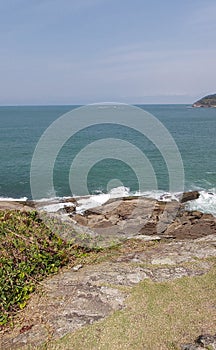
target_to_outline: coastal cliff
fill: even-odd
[[[213,95],[209,95],[204,97],[193,104],[192,106],[197,108],[201,107],[208,108],[212,107],[216,108],[216,94],[211,94]]]

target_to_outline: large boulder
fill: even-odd
[[[185,192],[183,193],[181,198],[180,201],[181,203],[185,203],[185,202],[193,200],[198,199],[200,195],[198,191],[188,191],[190,192]]]

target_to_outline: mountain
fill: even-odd
[[[206,107],[204,108],[215,107],[216,109],[216,94],[211,94],[213,95],[209,95],[204,97],[196,102],[191,106],[195,107]]]

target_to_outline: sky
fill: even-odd
[[[216,93],[216,0],[210,0],[123,0],[1,0],[0,5],[0,105],[81,104],[103,102],[146,103],[192,103],[199,98],[211,93]]]

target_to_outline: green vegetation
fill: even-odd
[[[169,282],[157,283],[147,280],[132,288],[130,297],[127,301],[127,306],[124,310],[116,312],[106,319],[87,326],[55,342],[47,344],[44,348],[51,350],[88,349],[95,350],[99,349],[103,350],[124,349],[132,350],[149,349],[172,350],[180,349],[180,344],[194,341],[200,333],[215,333],[216,315],[215,311],[216,295],[216,266],[214,266],[208,274],[196,277],[186,277]]]
[[[57,341],[49,342],[39,349],[57,350],[82,349],[100,350],[123,349],[129,350],[152,349],[171,350],[180,349],[180,344],[193,341],[201,333],[215,334],[216,315],[215,311],[216,297],[216,259],[212,257],[209,261],[212,267],[207,274],[196,277],[186,277],[171,281],[158,283],[146,280],[133,287],[114,286],[116,288],[125,289],[131,295],[126,300],[126,308],[120,311],[115,312],[105,319],[83,328]],[[2,302],[0,313],[0,324],[6,327],[9,321],[13,321],[13,317],[20,310],[24,308],[32,292],[36,289],[39,282],[50,274],[58,272],[61,267],[82,263],[88,264],[115,257],[125,253],[143,251],[147,246],[156,247],[162,243],[146,243],[134,240],[127,241],[123,244],[104,249],[94,249],[84,248],[74,244],[74,241],[65,241],[56,233],[55,228],[48,228],[36,211],[26,212],[5,210],[0,212],[0,247],[1,251],[0,264],[0,295]]]
[[[31,295],[36,289],[40,281],[50,274],[57,273],[61,267],[79,264],[90,264],[100,262],[120,254],[125,251],[133,250],[138,243],[129,240],[124,247],[115,244],[103,249],[89,242],[89,238],[75,233],[72,228],[67,227],[68,235],[72,238],[69,240],[65,240],[60,237],[61,225],[53,220],[45,218],[43,221],[36,211],[28,212],[24,212],[17,210],[0,210],[0,296],[1,300],[0,311],[0,327],[9,325],[10,320],[13,325],[13,319],[16,314],[25,307]],[[139,242],[139,249],[143,249],[143,244]],[[79,243],[75,243],[74,236]],[[69,235],[69,230],[71,230],[72,235]],[[85,245],[86,239],[88,244]]]
[[[0,249],[1,253],[0,260],[0,296],[2,301],[0,311],[0,326],[5,325],[17,311],[24,308],[31,294],[35,289],[39,281],[49,274],[55,273],[64,265],[75,262],[75,260],[80,258],[87,259],[89,250],[75,245],[62,239],[48,228],[46,226],[35,211],[30,212],[12,211],[0,211]]]
[[[214,95],[209,95],[204,97],[193,104],[193,107],[216,107],[216,94],[212,94]]]

